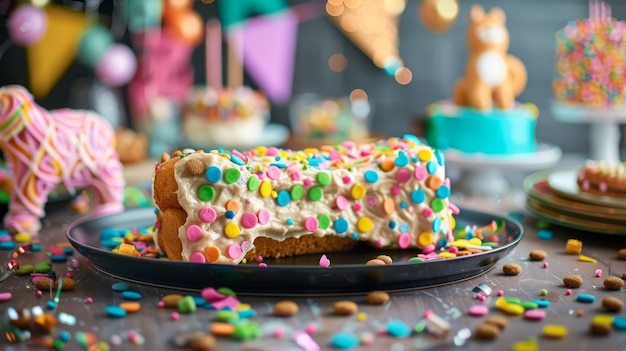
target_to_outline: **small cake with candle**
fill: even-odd
[[[189,144],[198,148],[207,147],[252,147],[257,146],[265,126],[269,120],[270,105],[266,96],[262,93],[245,86],[234,88],[195,87],[190,93],[189,99],[183,108],[182,128],[184,137]]]
[[[368,120],[371,110],[370,104],[364,91],[359,89],[354,91],[349,98],[321,98],[314,94],[304,94],[295,99],[291,107],[290,115],[293,134],[299,141],[313,145],[332,144],[339,143],[346,140],[363,141],[369,137]]]
[[[469,54],[464,75],[455,83],[451,101],[443,101],[432,104],[427,108],[426,139],[431,146],[446,150],[454,150],[469,154],[506,155],[536,152],[535,128],[538,111],[535,105],[518,103],[516,99],[525,89],[527,78],[525,66],[519,59],[507,53],[509,44],[509,35],[506,25],[506,15],[500,8],[496,7],[487,12],[479,5],[473,5],[470,10],[467,34],[467,43]]]
[[[612,108],[620,106],[626,106],[626,23],[612,18],[610,6],[604,2],[591,1],[589,18],[569,22],[556,33],[556,48],[554,68],[555,72],[552,84],[554,98],[557,102],[576,106],[598,108]]]
[[[578,172],[577,181],[578,188],[581,192],[599,195],[618,197],[626,199],[626,162],[620,162],[614,163],[605,161],[593,160],[588,160],[583,165]]]
[[[449,201],[450,183],[446,176],[443,154],[424,144],[415,136],[407,135],[401,138],[388,138],[375,143],[358,145],[353,142],[345,142],[339,145],[301,151],[287,150],[261,146],[245,152],[217,150],[164,155],[153,176],[153,199],[157,208],[155,238],[161,251],[170,259],[204,263],[239,264],[243,259],[254,260],[258,257],[279,257],[350,250],[360,241],[382,248],[420,248],[433,247],[442,239],[453,240],[454,214],[459,210]]]

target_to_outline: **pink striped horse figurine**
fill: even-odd
[[[44,216],[44,207],[50,193],[60,185],[64,186],[70,194],[79,189],[89,189],[93,192],[97,206],[96,213],[110,213],[122,211],[124,185],[123,170],[115,148],[115,134],[113,128],[105,119],[93,112],[67,109],[48,111],[36,104],[31,94],[22,86],[13,86],[0,87],[0,147],[4,152],[9,170],[14,178],[10,196],[9,211],[4,219],[5,228],[13,232],[38,233],[41,227],[40,218]]]

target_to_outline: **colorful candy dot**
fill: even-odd
[[[319,224],[319,228],[324,230],[329,228],[331,221],[329,216],[324,214],[320,214],[317,218]]]
[[[198,216],[200,220],[206,223],[213,223],[217,217],[217,213],[216,212],[213,208],[209,207],[202,207],[198,212]]]
[[[197,225],[191,225],[186,228],[185,233],[186,236],[189,241],[194,242],[198,241],[199,240],[203,237],[203,232],[201,228]]]
[[[316,179],[319,184],[323,186],[326,186],[330,184],[331,182],[331,176],[326,172],[321,172],[316,175]]]
[[[243,214],[241,220],[241,224],[244,228],[249,229],[254,228],[258,223],[258,218],[256,214],[249,212]]]
[[[234,184],[239,178],[241,174],[241,172],[236,168],[229,168],[224,174],[224,181],[228,184]]]
[[[224,233],[227,237],[231,238],[235,238],[239,236],[241,232],[239,227],[235,223],[231,222],[228,222],[224,228]]]
[[[368,217],[361,217],[357,222],[357,227],[359,231],[364,232],[368,232],[373,229],[373,224],[372,220]]]
[[[307,230],[312,232],[316,231],[319,227],[319,222],[317,218],[313,217],[307,217],[304,222],[304,226]]]
[[[219,167],[215,166],[210,166],[212,167],[207,168],[205,172],[205,176],[208,181],[212,183],[216,183],[219,182],[222,177],[222,171]]]
[[[411,200],[416,204],[420,204],[425,201],[426,197],[426,195],[424,191],[420,189],[415,189],[411,194]]]
[[[210,201],[214,198],[215,194],[215,190],[211,185],[205,184],[201,186],[200,186],[198,190],[198,197],[203,201]]]
[[[292,199],[295,201],[297,201],[301,199],[304,193],[304,188],[300,185],[295,185],[291,190],[290,194]]]
[[[257,175],[251,175],[248,179],[247,183],[247,187],[249,191],[255,191],[259,188],[260,182],[260,181]]]
[[[372,170],[369,170],[364,173],[364,177],[366,181],[370,183],[374,183],[378,181],[379,177],[379,175],[376,171]]]
[[[313,201],[318,201],[322,199],[323,195],[323,191],[320,187],[316,186],[314,186],[310,188],[308,195],[310,200]]]
[[[354,184],[351,189],[351,193],[352,197],[356,200],[360,199],[364,197],[366,193],[366,188],[361,184]]]
[[[266,209],[261,209],[257,212],[258,222],[263,225],[269,223],[270,217],[270,212]]]
[[[199,263],[201,264],[206,263],[206,258],[203,252],[195,252],[191,254],[189,258],[189,261],[193,263]]]
[[[348,227],[349,225],[347,220],[343,218],[338,218],[334,223],[334,228],[337,233],[342,234],[348,231]]]

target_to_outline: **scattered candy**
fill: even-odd
[[[593,303],[595,300],[595,296],[590,294],[579,294],[577,297],[576,301],[586,303]]]
[[[582,242],[578,240],[574,239],[569,239],[568,241],[567,239],[565,250],[566,254],[574,254],[572,255],[580,254],[582,251]]]
[[[568,329],[565,325],[561,325],[547,324],[549,325],[545,325],[542,332],[545,337],[555,339],[560,339],[564,338],[567,334],[568,333]]]
[[[122,318],[126,316],[126,311],[122,308],[118,306],[107,306],[105,310],[106,315],[110,317],[118,318]]]
[[[349,349],[357,347],[359,345],[360,341],[358,336],[354,334],[348,333],[337,333],[331,336],[331,346],[338,349]]]
[[[593,263],[597,263],[597,260],[593,258],[584,255],[580,255],[578,259],[579,261],[584,262]]]
[[[489,312],[489,307],[485,305],[474,305],[469,308],[468,313],[473,316],[484,316],[488,314]]]
[[[601,277],[603,273],[602,269],[596,269],[594,274],[595,274],[596,277]]]
[[[122,282],[118,282],[111,285],[112,290],[120,292],[131,290],[131,288],[130,284]]]

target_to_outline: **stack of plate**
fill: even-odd
[[[576,183],[578,168],[569,168],[537,172],[524,179],[523,186],[524,190],[528,196],[526,204],[526,208],[531,214],[544,221],[576,229],[609,234],[626,234],[626,198],[596,195],[579,191]]]

